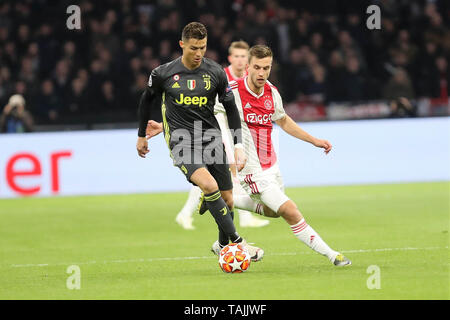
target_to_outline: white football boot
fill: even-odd
[[[252,227],[256,228],[257,227],[261,227],[265,226],[269,224],[269,220],[261,219],[251,214],[250,212],[241,210],[237,210],[239,214],[239,217],[240,227]]]
[[[259,261],[263,258],[264,254],[264,250],[255,246],[249,245],[244,238],[240,244],[242,244],[247,249],[251,257],[251,261],[255,262]],[[222,248],[217,240],[213,243],[211,250],[214,254],[218,256],[219,255]]]
[[[343,255],[339,253],[335,258],[333,262],[334,265],[337,266],[348,266],[352,264],[350,260]]]
[[[178,214],[176,217],[175,221],[184,229],[189,230],[194,230],[195,228],[193,225],[193,218],[190,216],[183,214]]]

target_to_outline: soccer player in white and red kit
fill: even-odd
[[[241,184],[249,196],[233,195],[235,207],[252,211],[271,217],[283,217],[290,227],[295,236],[315,251],[325,256],[336,266],[351,265],[350,261],[340,253],[330,248],[313,228],[308,225],[295,203],[284,193],[284,187],[274,148],[271,139],[271,135],[274,121],[285,132],[303,141],[308,142],[319,148],[323,148],[327,155],[331,150],[333,146],[326,140],[315,138],[302,129],[285,113],[281,97],[277,89],[267,80],[270,74],[273,57],[272,51],[268,46],[257,45],[249,49],[248,76],[229,83],[235,97],[235,101],[241,117],[242,141],[247,158],[245,166],[238,174]],[[217,242],[213,247],[217,253]]]
[[[228,59],[230,65],[224,69],[229,81],[235,81],[244,78],[247,74],[246,67],[248,60],[248,55],[249,45],[244,41],[235,41],[230,44]],[[224,107],[217,101],[215,108],[215,115],[220,127],[228,161],[232,173],[233,181],[233,195],[246,194],[240,185],[236,175],[237,171],[234,162],[234,153],[231,133],[228,126],[226,113]],[[201,192],[200,188],[193,186],[190,191],[187,199],[183,207],[176,217],[176,222],[186,229],[193,229],[192,220],[193,222],[193,215],[198,209],[199,202],[201,198]],[[241,227],[261,227],[270,224],[268,220],[258,218],[254,216],[248,211],[237,209],[239,216],[239,222]]]

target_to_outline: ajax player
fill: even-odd
[[[269,217],[282,217],[289,225],[294,235],[313,250],[327,257],[331,263],[337,266],[351,265],[351,261],[338,252],[330,248],[315,230],[308,224],[296,205],[284,192],[284,187],[276,156],[271,139],[272,126],[272,120],[285,132],[301,140],[323,149],[327,155],[331,150],[333,146],[326,140],[319,139],[312,136],[299,127],[284,111],[281,97],[277,89],[267,80],[271,70],[273,55],[269,47],[261,45],[256,45],[249,50],[248,76],[230,83],[241,118],[242,138],[247,161],[243,169],[238,173],[242,186],[248,195],[234,195],[234,201],[235,207],[259,213]],[[211,248],[217,255],[222,246],[216,241]],[[203,204],[201,211],[206,211]]]
[[[240,115],[242,131],[242,141],[247,158],[244,168],[238,173],[242,185],[248,195],[237,194],[233,198],[235,208],[251,211],[269,217],[282,217],[289,225],[295,237],[317,252],[325,256],[336,266],[342,266],[351,265],[351,261],[340,253],[330,248],[313,228],[309,226],[294,202],[288,198],[284,191],[284,186],[271,139],[272,121],[276,122],[285,132],[303,141],[308,142],[319,148],[323,148],[327,155],[333,147],[327,140],[318,139],[312,136],[299,127],[284,111],[280,94],[276,88],[267,80],[270,74],[273,56],[271,49],[266,46],[257,45],[250,49],[249,54],[248,76],[230,83]],[[222,246],[216,241],[211,248],[214,253],[218,254]],[[201,202],[200,214],[204,213],[207,209],[205,202]],[[155,129],[155,134],[159,133]]]

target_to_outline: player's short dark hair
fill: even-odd
[[[252,57],[256,57],[256,58],[260,59],[268,57],[273,57],[273,53],[269,46],[263,45],[254,45],[256,46],[252,46],[249,50],[249,62],[250,62]]]
[[[205,26],[201,23],[197,22],[191,22],[184,27],[182,31],[182,40],[184,41],[188,40],[192,38],[200,40],[204,39],[207,35],[207,30]]]

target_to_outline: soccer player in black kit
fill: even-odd
[[[254,262],[263,258],[264,251],[257,247],[249,245],[236,231],[233,221],[232,179],[221,137],[220,128],[214,114],[216,96],[226,109],[229,127],[234,132],[235,160],[238,171],[244,167],[246,159],[242,144],[240,117],[223,68],[215,62],[203,57],[206,51],[207,39],[207,30],[203,24],[194,21],[185,26],[182,32],[182,38],[179,43],[183,53],[181,57],[154,69],[149,78],[148,86],[142,95],[138,108],[139,124],[137,147],[138,155],[144,157],[149,152],[146,131],[147,121],[162,115],[164,136],[174,163],[192,184],[199,186],[203,193],[206,205],[217,223],[219,231],[219,245],[224,246],[231,242],[245,244]]]

